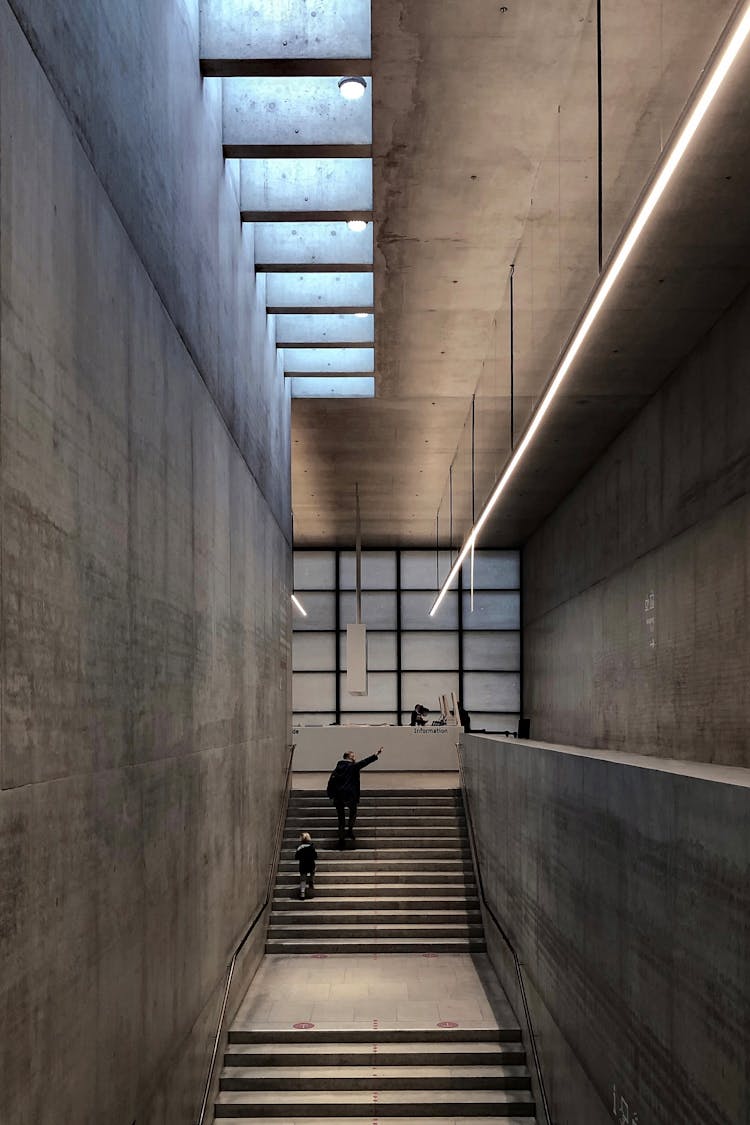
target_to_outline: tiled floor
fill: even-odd
[[[459,788],[459,775],[457,771],[404,772],[386,771],[374,766],[361,771],[360,778],[362,791],[377,789],[409,790],[414,789],[426,790]],[[330,773],[312,772],[294,772],[292,778],[292,788],[296,790],[311,790],[324,793]]]
[[[370,954],[366,955],[296,956],[266,956],[235,1018],[234,1028],[272,1030],[292,1027],[296,1023],[313,1023],[317,1029],[428,1028],[449,1020],[465,1028],[516,1027],[516,1022],[489,966],[486,955],[426,955]]]

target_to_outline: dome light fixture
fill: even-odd
[[[367,229],[367,222],[362,219],[352,219],[347,221],[347,228],[351,231],[356,233],[363,232]]]
[[[367,86],[366,80],[360,76],[344,76],[338,82],[338,87],[341,94],[346,100],[357,100],[363,97]]]

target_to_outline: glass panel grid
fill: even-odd
[[[363,619],[368,626],[368,696],[349,696],[346,690],[345,624],[355,619],[354,551],[295,551],[295,588],[300,591],[309,617],[293,614],[294,722],[300,724],[408,722],[411,708],[417,700],[437,712],[437,695],[452,690],[462,694],[474,728],[495,731],[516,730],[520,703],[520,622],[519,553],[511,551],[475,552],[475,612],[471,613],[468,568],[463,568],[460,587],[449,592],[434,619],[428,616],[436,595],[436,551],[363,551]],[[440,551],[440,581],[450,567],[450,553]]]
[[[372,551],[362,553],[362,590],[396,590],[396,551]],[[352,551],[342,551],[340,555],[340,590],[356,590],[356,553]]]

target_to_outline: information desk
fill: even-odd
[[[462,729],[454,725],[417,727],[401,726],[305,726],[293,729],[292,739],[295,743],[294,771],[330,771],[346,750],[352,750],[358,760],[375,753],[382,746],[381,767],[389,771],[441,771],[458,769],[457,746]]]

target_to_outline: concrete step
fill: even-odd
[[[417,882],[422,873],[448,874],[474,870],[470,859],[459,856],[451,858],[438,859],[427,857],[420,851],[418,858],[405,859],[401,858],[385,859],[378,857],[372,860],[364,859],[359,853],[355,859],[349,851],[327,856],[323,873],[342,871],[350,872],[354,861],[359,871],[371,873],[376,876],[391,873],[399,877],[407,876]],[[294,858],[280,860],[279,871],[283,874],[298,873],[298,861]]]
[[[437,830],[433,827],[423,825],[415,818],[409,825],[399,826],[391,826],[376,821],[366,824],[356,823],[354,831],[357,839],[372,838],[378,840],[385,838],[406,839],[426,838],[436,841],[437,846],[443,846],[467,836],[467,828],[458,826]],[[310,831],[315,843],[316,835],[308,826],[303,829],[290,829],[286,827],[283,834],[283,839],[286,844],[294,843],[296,848],[301,830]],[[318,833],[318,835],[337,836],[337,821],[331,820],[325,831]]]
[[[453,1066],[480,1068],[487,1066],[512,1065],[522,1066],[526,1064],[525,1050],[520,1043],[475,1042],[413,1042],[378,1046],[371,1043],[355,1043],[342,1041],[337,1043],[275,1043],[271,1045],[264,1043],[236,1044],[224,1054],[224,1066],[329,1066],[342,1067],[371,1065],[384,1066]]]
[[[481,926],[481,915],[479,911],[462,909],[437,911],[425,910],[401,910],[393,911],[387,910],[367,911],[360,913],[312,909],[315,900],[306,900],[298,902],[301,909],[297,910],[275,912],[271,914],[270,925],[296,925],[323,924],[332,926],[337,925],[363,925],[374,922],[380,925],[464,925]]]
[[[434,898],[418,895],[413,898],[406,893],[402,897],[391,894],[381,894],[379,889],[372,889],[371,893],[335,899],[324,891],[316,888],[308,905],[315,910],[322,910],[330,916],[340,913],[350,915],[357,912],[370,913],[374,910],[380,912],[404,912],[415,913],[421,911],[465,912],[470,911],[479,916],[479,900],[467,890],[462,897],[455,895],[443,898],[436,892]],[[308,914],[307,898],[302,908],[298,889],[287,895],[278,895],[278,900],[273,901],[273,912],[296,911],[304,910]]]
[[[361,923],[329,925],[324,921],[318,921],[312,917],[305,925],[272,923],[268,928],[267,941],[306,939],[326,941],[335,941],[340,938],[375,938],[387,940],[394,938],[405,938],[424,941],[434,938],[482,938],[483,932],[481,925],[473,926],[462,924],[430,925],[408,924],[382,924],[376,915],[369,922]]]
[[[476,1090],[380,1091],[375,1101],[372,1091],[325,1092],[321,1091],[276,1091],[221,1091],[215,1106],[216,1117],[247,1117],[266,1116],[270,1118],[323,1117],[339,1117],[343,1115],[372,1120],[375,1112],[378,1119],[385,1117],[434,1117],[436,1113],[443,1117],[534,1116],[534,1102],[531,1093],[525,1090],[514,1091],[500,1090],[490,1091]]]
[[[460,790],[423,789],[408,792],[404,790],[376,790],[361,785],[360,800],[375,803],[406,804],[412,807],[425,803],[444,803],[463,804]],[[326,792],[328,777],[319,787],[304,790],[298,789],[290,790],[289,804],[324,803],[329,800]]]
[[[406,802],[410,804],[420,804],[426,801],[456,801],[461,805],[461,789],[370,789],[369,785],[361,789],[360,800],[365,801]],[[289,795],[289,803],[313,801],[325,802],[329,799],[325,791],[328,780],[327,776],[324,784],[320,785],[320,789],[292,789]]]
[[[479,1074],[476,1067],[415,1065],[387,1067],[378,1060],[377,1064],[347,1067],[345,1073],[335,1066],[311,1065],[297,1066],[275,1065],[265,1068],[257,1066],[234,1067],[223,1071],[220,1081],[220,1089],[241,1091],[258,1090],[309,1091],[388,1090],[530,1090],[530,1074],[525,1066],[487,1065]]]
[[[363,860],[416,859],[420,853],[427,853],[421,857],[427,859],[471,859],[467,841],[465,837],[458,839],[451,846],[446,843],[437,844],[434,837],[384,838],[376,839],[368,837],[352,841],[347,838],[344,849],[338,850],[335,840],[315,841],[319,860],[336,859],[346,855],[351,855]],[[293,859],[297,844],[297,840],[283,844],[281,856],[284,861]]]
[[[381,818],[393,818],[399,821],[409,817],[417,819],[465,820],[465,814],[462,806],[420,806],[413,808],[406,806],[387,806],[367,805],[360,802],[358,806],[358,815],[372,819]],[[287,819],[295,821],[314,819],[336,818],[337,813],[334,805],[329,801],[327,805],[313,806],[296,806],[287,808]]]
[[[428,883],[437,885],[454,882],[463,875],[473,877],[473,870],[470,865],[448,865],[448,861],[444,861],[445,870],[432,870],[429,865],[424,865],[425,869],[404,871],[378,869],[366,870],[357,864],[356,881],[360,884],[379,884],[384,882],[407,886],[414,883]],[[318,867],[315,877],[316,886],[328,886],[342,881],[342,871],[351,876],[353,867],[348,863],[335,866],[328,862],[324,868]],[[284,869],[279,871],[276,882],[277,888],[291,887],[300,883],[297,862],[289,862]]]
[[[228,1044],[259,1044],[281,1046],[336,1044],[344,1042],[348,1045],[365,1044],[371,1049],[374,1044],[414,1044],[421,1047],[425,1044],[452,1045],[459,1043],[465,1045],[482,1044],[494,1045],[512,1043],[520,1044],[522,1039],[519,1026],[506,1027],[450,1028],[431,1028],[408,1029],[404,1028],[352,1029],[232,1028],[228,1033]]]
[[[396,954],[429,952],[444,953],[462,953],[485,952],[486,946],[483,938],[435,938],[412,939],[407,937],[395,938],[364,937],[360,938],[351,938],[268,939],[265,948],[266,954],[289,955],[301,955],[314,953],[339,954],[349,954],[392,953]]]
[[[444,885],[437,888],[433,885],[416,885],[406,888],[383,885],[378,887],[351,885],[315,889],[314,898],[309,900],[309,905],[321,910],[370,912],[375,909],[384,910],[408,910],[416,908],[430,910],[479,909],[478,898],[466,884]],[[272,904],[272,912],[298,910],[300,901],[293,892],[289,896],[275,895]]]
[[[417,825],[434,831],[460,829],[466,830],[466,821],[462,816],[454,815],[444,816],[414,812],[400,816],[389,813],[363,814],[360,809],[356,822],[358,827],[376,827],[409,828]],[[322,830],[337,829],[337,815],[335,810],[315,814],[288,816],[284,826],[287,831],[308,831],[314,835]]]
[[[423,1125],[475,1125],[479,1119],[483,1125],[535,1125],[537,1119],[534,1115],[522,1117],[510,1116],[454,1117],[432,1116],[419,1118]],[[337,1125],[362,1125],[362,1117],[350,1117],[337,1115],[333,1117],[305,1117],[305,1125],[332,1125],[332,1120]],[[252,1120],[254,1125],[279,1125],[279,1117],[265,1117],[254,1114],[244,1120]],[[413,1125],[413,1118],[388,1116],[389,1125]],[[295,1125],[294,1119],[287,1118],[286,1125]],[[377,1120],[373,1117],[373,1122],[377,1125]],[[234,1118],[242,1120],[241,1116]]]
[[[372,817],[386,816],[401,817],[411,816],[420,817],[465,817],[465,810],[463,804],[459,802],[440,804],[436,803],[408,804],[397,804],[360,800],[357,805],[360,814]],[[326,798],[317,803],[291,804],[287,805],[287,817],[297,819],[337,815],[334,803]]]

